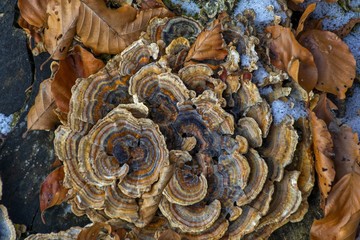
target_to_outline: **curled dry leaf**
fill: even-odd
[[[222,31],[222,27],[221,23],[219,19],[216,19],[213,23],[210,29],[206,29],[201,32],[194,43],[191,47],[185,60],[185,65],[188,65],[194,62],[200,61],[209,60],[223,60],[227,56],[228,52],[225,47],[225,42],[221,33]]]
[[[300,32],[302,32],[304,28],[304,24],[309,15],[314,11],[316,7],[316,3],[311,3],[313,4],[309,4],[302,15],[299,21],[299,22],[298,26],[296,30],[296,34],[294,35],[298,36]]]
[[[293,68],[291,64],[296,63],[295,59],[299,59],[300,61],[298,76],[292,76],[295,80],[298,79],[299,84],[308,92],[312,90],[315,86],[317,81],[317,69],[312,55],[310,51],[300,45],[296,39],[290,28],[286,28],[281,26],[266,26],[266,32],[271,33],[270,48],[271,54],[271,63],[276,67],[289,73],[296,73]]]
[[[20,0],[18,1],[18,5],[20,12],[21,16],[24,18],[27,23],[38,28],[42,28],[45,24],[47,20],[47,12],[46,14],[47,5],[50,0]]]
[[[324,121],[317,118],[314,112],[310,112],[311,125],[311,129],[313,137],[313,147],[315,155],[315,167],[318,177],[318,181],[319,187],[321,194],[321,205],[322,209],[324,209],[327,198],[332,186],[335,176],[334,163],[332,159],[331,159],[334,154],[333,151],[333,143],[330,134]]]
[[[64,173],[64,167],[62,166],[56,169],[49,174],[44,181],[41,186],[40,191],[40,204],[41,216],[44,223],[45,221],[43,215],[45,210],[53,206],[61,204],[65,199],[68,191],[63,185]]]
[[[354,26],[358,23],[360,23],[360,18],[354,18],[352,19],[346,24],[337,30],[336,31],[332,31],[341,38],[343,38],[349,34],[352,30]]]
[[[97,59],[89,52],[80,46],[76,45],[69,55],[64,60],[60,60],[59,64],[59,68],[55,75],[54,79],[51,84],[51,92],[54,98],[56,104],[60,111],[66,113],[69,111],[69,103],[71,96],[71,89],[75,82],[77,78],[83,77],[87,77],[95,73],[105,65],[101,60]]]
[[[34,105],[31,108],[27,116],[27,131],[34,130],[47,130],[54,129],[59,122],[59,120],[54,111],[56,105],[52,96],[51,91],[51,85],[52,79],[48,79],[43,81],[40,85],[39,94],[36,96]]]
[[[322,239],[355,239],[356,233],[360,220],[360,189],[358,185],[360,181],[360,169],[359,165],[360,159],[360,149],[358,143],[358,135],[352,132],[350,127],[344,125],[340,127],[336,127],[331,130],[333,137],[335,153],[335,163],[337,171],[336,177],[338,180],[329,195],[327,203],[325,207],[325,217],[319,220],[315,220],[311,229],[311,236],[313,240]]]
[[[291,0],[292,2],[296,4],[303,3],[305,1],[303,0]]]
[[[309,50],[314,57],[317,69],[318,69],[318,81],[316,85],[316,89],[336,95],[341,99],[346,98],[345,94],[348,88],[352,86],[355,76],[356,66],[356,62],[347,45],[335,34],[331,32],[313,29],[302,33],[298,41]]]
[[[332,111],[332,110],[336,110],[338,109],[336,105],[330,100],[327,97],[326,93],[322,93],[316,105],[313,110],[317,117],[325,122],[328,127],[330,123],[335,121],[335,115]]]
[[[110,235],[112,231],[112,226],[106,223],[97,222],[99,223],[95,223],[90,227],[84,228],[79,234],[77,238],[77,240],[90,240],[105,239],[109,239]],[[119,237],[115,238],[110,238],[115,240],[119,240]]]

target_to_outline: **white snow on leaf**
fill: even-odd
[[[275,100],[271,105],[272,112],[273,118],[275,124],[281,123],[285,118],[288,115],[292,116],[295,120],[296,120],[302,117],[307,117],[307,112],[303,102],[295,101],[293,101],[290,97],[289,101],[285,102],[281,100]]]

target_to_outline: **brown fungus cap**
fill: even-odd
[[[109,61],[105,67],[97,73],[87,78],[78,79],[73,89],[68,120],[56,130],[54,143],[56,153],[64,165],[64,186],[69,189],[69,202],[75,215],[86,215],[93,221],[111,225],[111,234],[118,233],[131,239],[154,239],[169,236],[179,237],[186,239],[237,239],[245,237],[255,231],[260,236],[264,228],[271,225],[271,231],[287,221],[292,221],[302,217],[305,208],[299,206],[298,201],[288,196],[307,196],[311,187],[311,175],[308,171],[309,159],[297,152],[307,147],[308,143],[297,149],[299,127],[294,128],[294,122],[290,117],[278,124],[274,123],[269,101],[288,98],[288,86],[282,83],[283,75],[271,71],[274,80],[267,82],[276,92],[270,97],[264,98],[252,78],[251,67],[245,71],[238,66],[239,51],[232,44],[220,46],[229,54],[221,63],[209,60],[214,68],[206,64],[194,63],[183,66],[183,59],[197,35],[193,28],[202,30],[194,20],[183,18],[162,19],[156,18],[151,21],[147,33]],[[256,37],[248,36],[242,54],[249,54],[254,68],[258,59],[254,46]],[[178,27],[186,28],[183,35],[179,36]],[[289,199],[292,205],[279,206]],[[181,22],[186,22],[185,26],[177,25]],[[284,138],[286,144],[279,144]],[[215,24],[224,24],[219,20]],[[306,202],[299,198],[304,206]]]

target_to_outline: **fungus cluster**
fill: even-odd
[[[166,239],[166,233],[184,239],[258,239],[268,237],[274,230],[288,222],[301,220],[307,209],[307,197],[313,186],[309,137],[298,137],[308,134],[308,122],[304,119],[296,120],[289,115],[278,123],[273,122],[271,102],[279,98],[286,101],[287,95],[275,89],[272,97],[262,95],[248,70],[239,67],[240,55],[254,53],[255,37],[237,33],[226,21],[222,20],[219,34],[223,42],[222,48],[227,52],[227,59],[196,59],[187,57],[190,49],[203,27],[193,20],[181,17],[170,18],[155,18],[150,22],[147,33],[109,61],[103,69],[87,78],[78,79],[73,89],[67,121],[56,130],[54,143],[56,154],[63,163],[65,173],[64,186],[69,189],[68,195],[72,210],[77,215],[86,215],[93,221],[104,225],[94,224],[96,233],[124,236],[135,239]],[[257,58],[249,56],[254,62],[250,65],[256,67]],[[274,83],[269,81],[262,86]]]

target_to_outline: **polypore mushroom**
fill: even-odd
[[[141,239],[171,236],[192,239],[236,239],[260,235],[266,236],[282,224],[302,217],[303,207],[298,211],[301,196],[307,196],[313,180],[308,170],[309,162],[304,154],[294,154],[298,141],[297,129],[291,116],[279,123],[273,123],[271,110],[267,100],[261,96],[258,87],[252,81],[252,74],[238,68],[238,53],[234,45],[223,47],[229,53],[228,60],[212,70],[208,65],[195,63],[183,67],[183,58],[190,45],[201,29],[193,20],[183,18],[161,19],[152,19],[146,34],[115,57],[102,70],[86,79],[78,79],[73,91],[67,123],[57,129],[54,143],[56,153],[63,162],[65,171],[64,186],[69,189],[69,202],[74,213],[78,215],[86,214],[92,221],[110,223],[112,231],[123,228],[128,237],[133,236]],[[278,88],[283,88],[282,81],[278,80]],[[160,218],[164,219],[161,224],[154,223]],[[187,26],[180,26],[180,22],[185,22]],[[298,182],[300,171],[304,173]],[[253,62],[256,54],[252,52]]]

